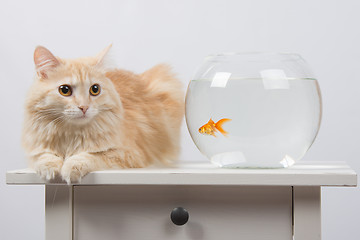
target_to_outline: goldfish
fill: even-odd
[[[228,118],[221,119],[217,122],[215,123],[210,117],[210,120],[204,125],[199,128],[199,133],[206,135],[210,135],[216,137],[215,132],[218,131],[221,133],[225,136],[227,136],[228,132],[227,132],[222,128],[222,124],[228,121],[231,121],[231,119],[226,119]]]

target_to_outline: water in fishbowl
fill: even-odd
[[[318,131],[321,119],[321,100],[318,82],[314,78],[294,79],[285,78],[279,79],[230,79],[219,84],[212,80],[205,79],[193,80],[189,84],[186,102],[186,112],[187,124],[192,138],[200,151],[204,154],[214,163],[223,167],[232,167],[251,168],[255,167],[266,168],[278,168],[292,166],[296,161],[301,159],[310,147],[314,140]],[[215,127],[213,132],[201,132],[200,128],[208,123],[210,119],[215,123],[222,119],[232,119],[230,120],[223,120],[218,124],[219,130]]]

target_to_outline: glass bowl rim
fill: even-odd
[[[301,55],[297,53],[291,52],[284,52],[266,51],[244,51],[242,52],[227,52],[213,53],[206,56],[205,58],[225,57],[228,56],[240,56],[252,55],[254,56],[259,55],[263,55],[272,56],[270,55],[277,56],[295,56],[296,58],[303,59]]]

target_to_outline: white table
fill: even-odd
[[[67,185],[61,182],[47,182],[39,178],[32,169],[9,171],[6,176],[8,184],[44,184],[46,192],[45,210],[46,224],[46,240],[91,240],[104,239],[108,240],[179,239],[216,240],[220,239],[271,240],[297,240],[321,240],[321,187],[335,186],[352,187],[357,186],[357,174],[343,162],[303,162],[286,169],[222,169],[206,163],[191,163],[165,168],[155,168],[100,171],[90,173],[79,184]],[[181,226],[175,225],[169,217],[175,207],[183,207],[188,212],[174,212],[180,219],[189,216],[188,222],[184,221]]]

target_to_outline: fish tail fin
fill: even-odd
[[[221,133],[225,136],[229,133],[225,131],[222,127],[223,123],[230,121],[232,120],[230,119],[225,118],[220,120],[215,124],[215,128]]]

